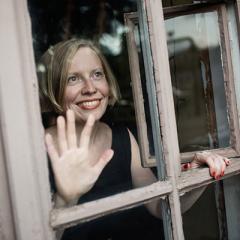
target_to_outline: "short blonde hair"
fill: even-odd
[[[83,47],[87,47],[93,50],[97,55],[101,61],[106,78],[109,85],[110,92],[109,97],[109,104],[113,106],[115,102],[119,100],[120,94],[119,87],[115,78],[106,59],[99,49],[92,42],[88,40],[78,39],[71,39],[66,41],[63,41],[49,48],[44,54],[41,58],[39,62],[37,67],[38,79],[39,85],[40,101],[42,112],[55,112],[59,114],[63,113],[64,95],[65,89],[67,84],[67,80],[68,70],[70,66],[72,60],[78,49]]]

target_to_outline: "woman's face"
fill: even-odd
[[[72,60],[68,71],[67,84],[65,91],[64,98],[64,110],[71,109],[75,112],[76,118],[79,121],[86,121],[89,115],[89,114],[93,114],[96,120],[100,119],[104,113],[106,109],[108,104],[109,88],[108,83],[106,79],[101,61],[95,52],[91,49],[87,47],[82,47],[76,53]]]

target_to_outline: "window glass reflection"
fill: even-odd
[[[216,188],[215,184],[210,184],[201,196],[193,206],[186,212],[182,215],[184,234],[185,240],[190,240],[195,239],[193,240],[210,239],[220,239],[218,213],[224,209],[217,208],[217,204],[215,193]],[[222,198],[219,198],[218,201],[223,206]],[[189,194],[193,194],[194,190]]]
[[[50,181],[55,208],[64,207],[70,202],[81,204],[116,194],[153,183],[157,180],[151,170],[147,168],[142,168],[137,145],[129,130],[137,137],[136,124],[129,69],[128,54],[126,44],[126,28],[123,21],[123,13],[136,11],[136,1],[127,0],[123,1],[53,1],[29,1],[29,10],[32,22],[33,45],[37,66],[43,120],[48,134],[47,149],[54,149],[53,153],[48,150],[49,156]],[[151,215],[151,206],[147,205],[117,214],[112,217],[102,218],[88,224],[83,224],[83,228],[73,235],[70,230],[65,232],[63,239],[123,239],[141,236],[145,239],[158,239],[161,234],[161,220]],[[89,112],[97,119],[94,126],[83,134],[86,119]],[[114,76],[116,77],[122,97],[116,106],[112,106],[110,101],[114,99],[114,91],[117,92]],[[56,128],[56,116],[61,113],[67,121],[57,120],[58,128]],[[110,148],[114,150],[114,156],[101,154]],[[71,161],[71,153],[76,154],[78,157]],[[72,114],[66,111],[68,107],[72,109]],[[88,151],[79,151],[88,146]],[[86,38],[95,42],[85,42]],[[108,62],[114,74],[110,70],[106,62]],[[100,166],[103,159],[100,171],[95,166]],[[75,122],[72,116],[76,116],[77,120]],[[54,165],[54,159],[59,161]],[[60,164],[59,158],[64,159]],[[67,190],[73,189],[72,194]],[[104,54],[108,61],[103,58]],[[65,130],[64,124],[68,126]]]
[[[229,146],[229,127],[227,115],[227,108],[224,83],[222,53],[218,22],[218,15],[216,10],[212,12],[192,14],[175,17],[165,20],[167,35],[169,58],[176,117],[180,150],[182,152],[211,149]]]

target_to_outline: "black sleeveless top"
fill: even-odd
[[[87,193],[81,197],[78,203],[82,203],[113,195],[114,194],[129,190],[133,188],[132,184],[131,173],[131,147],[129,135],[127,128],[118,126],[111,127],[112,131],[112,145],[111,147],[114,152],[113,158],[110,161],[105,167],[100,175],[93,188]]]
[[[110,240],[143,239],[162,239],[161,221],[153,217],[149,214],[144,206],[139,207],[105,216],[70,228],[66,229],[61,239],[62,240]],[[110,162],[106,165],[92,189],[79,199],[79,204],[105,197],[118,193],[132,189],[131,168],[131,147],[129,134],[127,128],[118,126],[112,126],[112,148],[114,151],[114,155]]]

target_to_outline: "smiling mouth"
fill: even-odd
[[[99,100],[84,101],[78,104],[79,107],[84,110],[91,110],[95,109],[100,105],[101,101],[101,99],[97,99]]]

